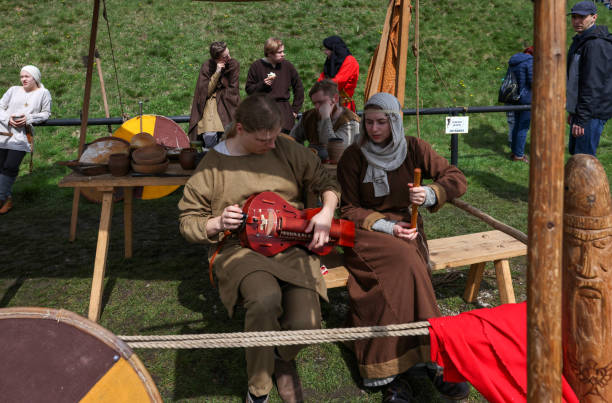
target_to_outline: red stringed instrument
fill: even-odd
[[[311,218],[319,212],[321,208],[298,210],[274,192],[263,192],[249,196],[242,209],[246,217],[245,221],[239,235],[242,246],[250,248],[266,256],[272,256],[294,245],[306,245],[311,242],[313,234],[304,232]],[[337,219],[332,219],[330,234],[330,241],[321,248],[311,251],[320,255],[327,255],[336,245],[354,247],[355,226],[352,221]]]

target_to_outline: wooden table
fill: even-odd
[[[88,317],[92,321],[97,322],[100,316],[103,285],[106,267],[110,234],[113,200],[113,193],[116,188],[122,188],[124,196],[124,245],[126,258],[132,258],[132,222],[133,188],[141,186],[180,186],[186,183],[192,172],[183,170],[178,163],[171,163],[165,173],[157,176],[139,176],[135,174],[119,177],[115,177],[109,174],[94,176],[85,176],[74,172],[66,176],[57,185],[61,187],[86,188],[93,188],[102,193],[102,202],[98,236],[95,258]],[[78,196],[79,192],[75,192],[72,209],[70,236],[71,241],[75,239],[76,233],[76,225],[78,217]]]

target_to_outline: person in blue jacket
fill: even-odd
[[[518,103],[522,105],[531,105],[532,93],[533,63],[533,47],[529,47],[524,51],[513,55],[509,60],[509,67],[515,76],[517,80],[519,88],[520,98]],[[512,152],[510,158],[514,161],[519,161],[528,163],[528,159],[525,155],[524,150],[528,131],[530,127],[531,115],[531,110],[524,111],[514,111],[514,123],[512,130],[511,148]]]

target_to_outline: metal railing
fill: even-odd
[[[454,116],[470,114],[511,112],[531,110],[531,105],[503,105],[501,106],[483,106],[461,107],[447,107],[423,108],[418,111],[418,115],[447,115]],[[67,118],[65,119],[50,119],[43,123],[38,124],[37,126],[49,127],[58,126],[81,126],[81,119],[73,118]],[[88,126],[101,125],[120,125],[124,123],[124,119],[120,118],[90,118],[87,123]],[[458,161],[458,134],[450,134],[451,162],[452,165],[457,165]],[[165,116],[177,123],[185,123],[189,122],[189,115],[182,115],[180,116]],[[415,116],[417,113],[417,109],[403,109],[404,116]],[[361,116],[364,111],[357,111],[357,114]]]

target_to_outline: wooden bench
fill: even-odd
[[[492,261],[495,268],[501,303],[515,303],[515,298],[508,259],[514,257],[526,255],[527,251],[527,246],[514,238],[498,230],[489,231],[445,238],[435,239],[428,241],[432,270],[440,270],[470,265],[470,269],[463,298],[468,303],[473,302],[478,293],[486,262]],[[343,263],[343,256],[337,252],[322,257],[321,262],[327,266],[329,272],[324,277],[328,288],[341,287],[346,285],[349,274]]]

